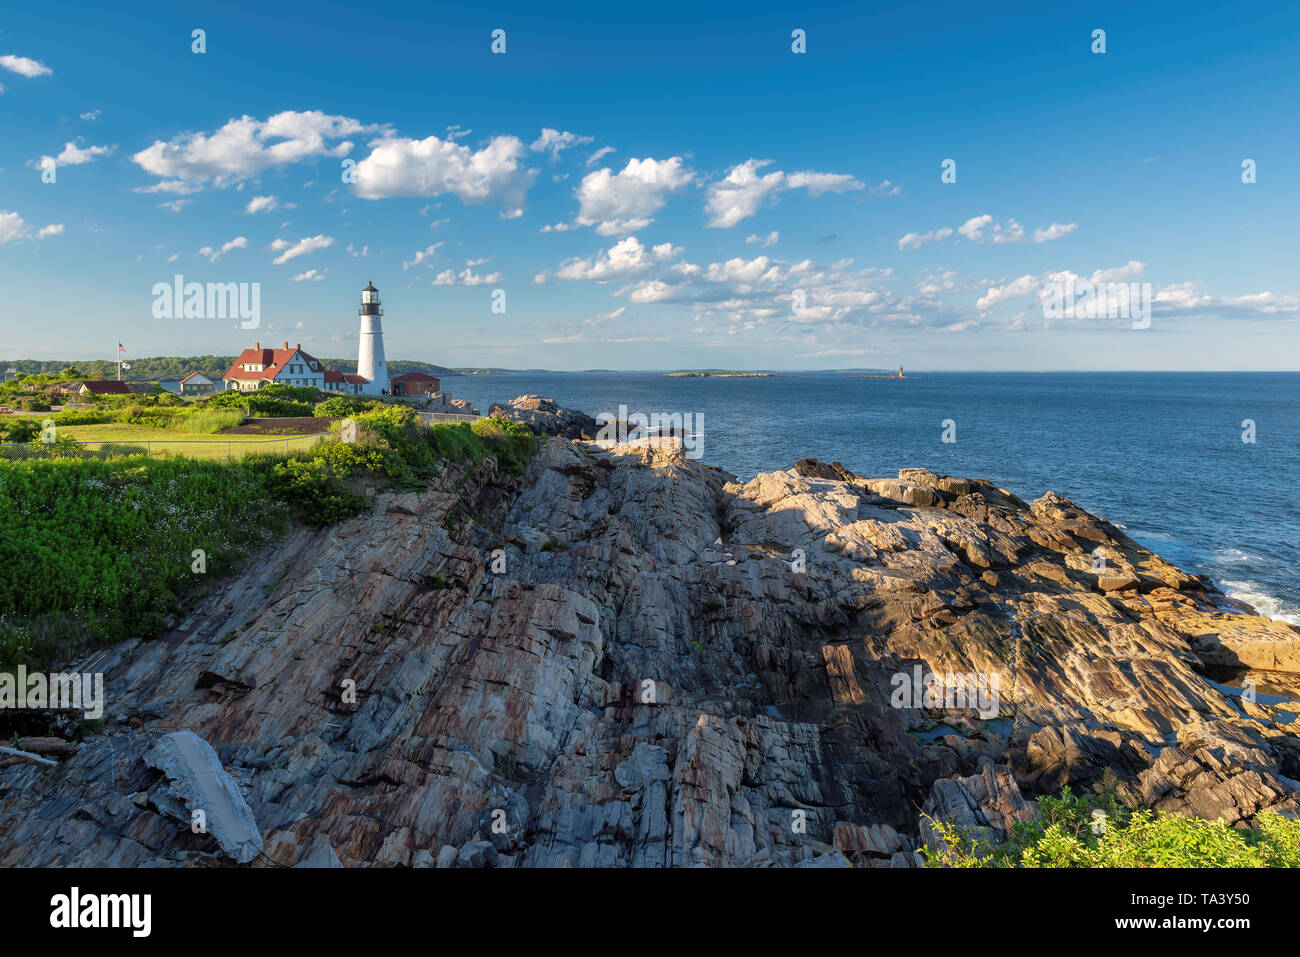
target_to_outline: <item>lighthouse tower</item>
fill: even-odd
[[[363,389],[364,394],[380,396],[389,386],[389,379],[386,367],[381,324],[382,311],[378,291],[371,281],[362,292],[359,314],[360,320],[360,330],[357,374],[371,380]]]

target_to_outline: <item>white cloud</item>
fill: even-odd
[[[659,263],[665,262],[681,251],[669,243],[661,244],[648,249],[634,236],[629,236],[593,259],[576,259],[569,262],[556,271],[557,278],[569,280],[614,281],[630,279],[643,275]]]
[[[260,212],[268,212],[277,208],[278,204],[275,195],[267,195],[265,196],[254,196],[246,205],[244,212],[247,214],[254,214]]]
[[[589,167],[594,165],[598,162],[605,156],[616,151],[614,147],[604,146],[597,150],[589,156],[584,164]]]
[[[573,146],[592,142],[595,137],[578,135],[568,131],[562,132],[549,128],[543,128],[539,137],[530,145],[530,149],[535,152],[550,151],[552,158],[558,157],[559,153],[565,149]]]
[[[102,156],[111,154],[115,148],[111,146],[91,146],[85,149],[78,147],[74,142],[67,142],[63,150],[55,158],[45,154],[39,159],[29,164],[36,168],[44,170],[52,166],[71,166],[89,163]]]
[[[13,241],[30,237],[33,233],[33,228],[16,212],[0,210],[0,246]],[[51,224],[39,229],[35,234],[38,239],[62,233],[64,229],[62,224]]]
[[[983,230],[994,220],[990,214],[984,214],[969,219],[961,226],[956,229],[959,234],[974,242],[980,242],[983,238]]]
[[[210,246],[205,246],[199,250],[199,254],[208,257],[210,261],[215,262],[220,256],[233,249],[242,248],[247,248],[247,241],[246,237],[240,236],[222,245],[218,250]]]
[[[439,273],[431,283],[436,286],[447,286],[451,285],[472,286],[487,284],[495,284],[501,282],[504,277],[502,272],[495,272],[485,275],[475,274],[471,269],[467,268],[458,273],[450,269],[445,270]]]
[[[275,240],[270,247],[273,251],[283,251],[280,256],[273,260],[273,264],[282,264],[294,258],[326,248],[333,244],[333,238],[323,235],[300,239],[297,243],[291,244],[282,239]]]
[[[1012,217],[1005,225],[995,222],[991,214],[983,214],[969,219],[955,230],[957,234],[972,242],[979,243],[990,242],[994,244],[1019,243],[1025,240],[1026,232],[1023,226]],[[907,233],[898,242],[899,249],[918,249],[926,243],[946,238],[954,233],[954,228],[945,227],[925,233]],[[1040,243],[1051,241],[1070,234],[1077,229],[1077,223],[1064,224],[1053,222],[1050,226],[1037,228],[1033,234],[1033,242]]]
[[[101,114],[103,110],[97,109],[80,114],[80,119],[90,121],[96,120]]]
[[[709,226],[723,228],[732,226],[743,219],[755,214],[767,197],[781,188],[785,178],[784,172],[778,171],[760,176],[757,171],[772,161],[751,159],[730,168],[725,179],[709,187],[706,209],[710,215]]]
[[[131,158],[147,172],[168,180],[178,180],[188,184],[209,184],[222,187],[239,182],[266,170],[314,157],[344,157],[355,145],[344,137],[383,130],[381,126],[367,125],[349,117],[327,115],[320,111],[283,111],[262,121],[247,115],[231,120],[211,134],[201,132],[180,134],[169,141],[157,141]],[[166,189],[159,183],[155,189]]]
[[[1049,226],[1036,229],[1033,235],[1033,242],[1040,243],[1051,241],[1069,235],[1077,229],[1077,223],[1063,224],[1054,222]]]
[[[764,279],[771,281],[780,278],[780,271],[767,256],[759,256],[752,260],[745,260],[741,258],[733,258],[721,263],[713,263],[708,266],[702,278],[711,282],[753,283]]]
[[[613,311],[593,316],[583,321],[581,325],[589,327],[600,325],[606,322],[620,318],[626,313],[626,307],[620,306]]]
[[[779,240],[779,231],[773,230],[765,237],[761,237],[756,234],[750,235],[745,239],[746,244],[760,244],[765,248],[776,244]]]
[[[10,55],[0,55],[0,67],[14,73],[31,78],[52,74],[52,70],[39,61],[25,57]]]
[[[901,251],[905,248],[918,249],[926,243],[944,239],[952,235],[954,230],[948,226],[940,229],[922,233],[909,233],[898,240],[898,247]]]
[[[760,175],[758,171],[772,162],[768,160],[750,159],[732,167],[725,178],[709,186],[706,210],[709,214],[708,227],[727,228],[755,214],[767,199],[779,191],[802,188],[807,189],[812,196],[818,196],[826,192],[841,192],[863,189],[864,185],[850,175],[805,171],[788,174],[779,170]]]
[[[608,167],[587,174],[575,192],[580,205],[576,223],[585,226],[594,226],[600,235],[612,235],[637,231],[648,226],[665,203],[668,195],[681,189],[694,180],[695,174],[682,166],[682,157],[674,156],[667,159],[630,159],[622,171],[616,174]]]
[[[438,248],[444,244],[442,241],[431,245],[422,250],[418,251],[410,262],[404,262],[402,266],[404,270],[417,266],[433,259]]]
[[[369,199],[434,196],[450,192],[466,204],[491,202],[502,207],[505,218],[522,216],[527,190],[531,187],[536,171],[521,169],[520,164],[525,147],[515,136],[496,136],[480,150],[474,151],[453,141],[431,136],[423,140],[391,138],[375,144],[372,152],[355,167],[355,188],[357,195]]]
[[[301,273],[297,274],[291,277],[291,281],[295,282],[312,281],[322,281],[325,277],[325,273],[329,270],[321,271],[313,268]],[[299,327],[302,327],[300,322]]]

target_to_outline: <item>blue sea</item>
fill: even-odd
[[[865,378],[853,373],[789,373],[770,378],[661,378],[658,373],[532,373],[445,377],[442,387],[486,413],[489,404],[534,392],[594,415],[604,412],[690,412],[703,416],[703,460],[747,480],[758,473],[791,467],[800,456],[840,462],[854,472],[873,477],[892,476],[903,467],[925,467],[939,473],[986,478],[1028,500],[1052,490],[1127,530],[1131,536],[1189,572],[1207,575],[1229,595],[1247,601],[1264,613],[1300,625],[1300,373],[914,373],[905,379]],[[945,419],[954,422],[956,442],[941,442]],[[1243,442],[1244,420],[1254,422],[1254,442]]]

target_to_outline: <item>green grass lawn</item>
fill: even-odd
[[[222,460],[242,457],[246,452],[284,450],[287,446],[289,450],[310,448],[320,436],[304,435],[271,436],[243,435],[230,436],[197,434],[122,423],[104,423],[106,424],[58,426],[58,436],[70,438],[78,442],[147,444],[151,453],[156,455],[160,451],[193,458]]]

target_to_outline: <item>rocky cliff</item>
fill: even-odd
[[[499,474],[490,459],[472,470],[450,466],[424,491],[376,493],[370,514],[321,530],[299,530],[267,550],[161,639],[121,643],[74,665],[105,676],[105,733],[42,746],[55,765],[0,755],[0,865],[170,865],[651,866],[915,866],[922,809],[969,826],[1003,832],[1038,793],[1112,780],[1128,803],[1248,823],[1262,808],[1295,809],[1300,763],[1295,701],[1235,694],[1207,678],[1207,666],[1240,668],[1286,692],[1300,668],[1300,633],[1249,613],[1054,493],[1029,504],[988,483],[907,469],[896,478],[868,479],[812,460],[742,483],[669,447],[613,449],[549,437],[521,479]],[[915,674],[967,675],[996,690],[992,709],[950,700],[897,702]],[[238,839],[191,827],[195,809],[207,810]]]

